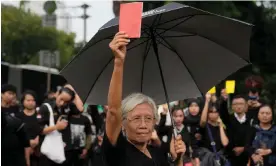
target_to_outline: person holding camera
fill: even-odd
[[[69,87],[64,87],[58,91],[53,99],[48,101],[48,103],[45,103],[41,106],[37,117],[39,121],[39,123],[42,129],[41,138],[41,143],[43,142],[44,138],[44,136],[56,130],[61,132],[65,132],[63,131],[68,125],[68,121],[62,116],[64,113],[64,108],[70,103],[75,101],[75,97],[76,95],[75,90]],[[42,166],[50,166],[61,165],[52,161],[45,156],[41,155],[39,164]],[[55,125],[53,126],[49,126],[50,112],[50,111],[48,107],[49,105],[53,113]]]

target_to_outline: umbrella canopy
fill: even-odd
[[[143,13],[141,38],[132,40],[128,46],[127,55],[125,63],[123,86],[123,97],[134,92],[141,92],[153,98],[158,104],[172,101],[201,96],[207,92],[210,88],[218,83],[234,72],[247,65],[249,60],[249,45],[251,30],[251,24],[220,16],[194,8],[177,3],[170,3],[162,7]],[[114,18],[104,25],[69,64],[60,72],[75,89],[83,100],[91,104],[106,104],[109,85],[113,69],[113,55],[109,47],[109,43],[118,31],[118,18]]]

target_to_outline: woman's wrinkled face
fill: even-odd
[[[194,102],[190,104],[192,105],[189,106],[189,110],[190,114],[194,116],[198,115],[198,114],[200,110],[200,109],[197,103]]]
[[[173,119],[174,121],[176,126],[181,126],[183,124],[184,118],[184,112],[180,109],[178,110],[173,111]]]
[[[66,105],[67,104],[71,101],[72,96],[66,92],[62,91],[64,92],[62,92],[58,95],[56,99],[56,104],[58,108],[59,106],[59,108]]]
[[[209,110],[208,115],[208,119],[213,122],[216,122],[218,120],[219,116],[219,115],[216,108],[213,107]]]
[[[261,123],[266,123],[264,124],[270,123],[272,122],[273,116],[271,108],[267,106],[263,106],[265,107],[261,107],[258,114],[258,118]]]
[[[155,120],[154,116],[153,109],[149,104],[145,103],[144,103],[136,106],[132,111],[127,114],[127,119],[124,120],[124,128],[128,139],[134,143],[142,144],[147,143],[150,141],[152,133],[154,128]]]

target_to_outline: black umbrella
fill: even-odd
[[[149,96],[153,97],[158,104],[181,99],[197,97],[206,93],[209,89],[234,72],[248,64],[249,58],[249,43],[251,31],[251,24],[220,16],[191,7],[175,3],[170,3],[162,7],[143,13],[141,38],[132,40],[128,47],[127,56],[125,64],[123,91],[123,97],[134,92],[141,92]],[[74,59],[60,72],[75,89],[78,93],[81,99],[91,104],[106,104],[109,85],[113,67],[113,55],[108,46],[113,37],[118,30],[118,18],[114,18],[104,25],[98,32],[86,45]]]

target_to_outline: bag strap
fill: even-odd
[[[216,144],[213,138],[213,136],[208,123],[206,125],[208,133],[209,138],[211,142],[211,144],[213,151],[214,152],[216,156],[216,160],[219,161],[219,157],[218,153],[216,149]]]
[[[49,105],[51,104],[45,103],[44,102],[45,107],[46,105],[48,109],[50,114],[49,117],[49,126],[54,126],[55,125],[54,120],[53,110],[51,106]]]

